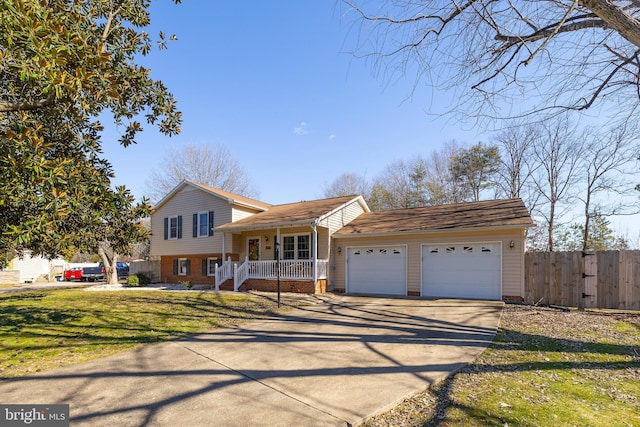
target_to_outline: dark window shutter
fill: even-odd
[[[214,211],[209,211],[208,220],[209,224],[208,225],[209,229],[208,234],[209,236],[213,236],[214,234]]]
[[[182,238],[182,216],[178,216],[178,227],[177,238],[180,239]]]
[[[193,215],[193,228],[192,226],[193,232],[193,236],[194,238],[198,237],[198,215],[199,214],[195,213]]]
[[[168,240],[168,228],[169,218],[165,217],[164,220],[164,240]]]
[[[190,275],[191,274],[190,267],[190,259],[187,259],[186,262],[186,275]]]
[[[176,275],[178,274],[178,259],[174,259],[173,262],[173,274]]]
[[[202,271],[201,269],[202,276],[207,276],[208,271],[207,266],[207,259],[205,258],[203,259],[202,260]]]

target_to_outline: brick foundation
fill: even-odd
[[[161,256],[161,283],[179,283],[188,281],[192,284],[202,284],[215,285],[215,276],[202,275],[202,260],[213,257],[221,258],[221,254],[200,254],[196,255],[166,256]],[[179,258],[185,258],[190,260],[190,274],[186,275],[177,275],[173,273],[173,261]],[[238,254],[226,254],[227,257],[231,256],[233,261],[238,261]]]
[[[507,302],[524,302],[524,298],[520,296],[502,296],[502,301]]]
[[[313,281],[293,280],[280,280],[280,288],[281,292],[305,293],[310,294],[316,294]],[[277,280],[267,279],[247,279],[238,290],[241,291],[252,291],[277,292]],[[318,293],[326,293],[326,280],[321,278],[318,282]],[[233,280],[228,280],[220,286],[220,290],[233,290]]]

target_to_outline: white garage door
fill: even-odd
[[[501,248],[499,243],[472,243],[468,244],[456,244],[426,245],[422,246],[422,295],[432,297],[443,297],[499,300],[502,296],[501,289]]]
[[[347,292],[354,293],[371,293],[397,295],[407,295],[406,280],[406,247],[402,246],[373,246],[371,247],[349,248],[347,252]]]

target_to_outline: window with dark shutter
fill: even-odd
[[[178,259],[174,259],[173,262],[173,274],[176,275],[178,274]]]
[[[193,223],[192,232],[193,230],[192,237],[194,238],[198,237],[198,215],[199,214],[195,213],[193,215]]]
[[[208,234],[209,236],[213,236],[214,234],[214,211],[209,211],[208,216]]]
[[[166,217],[164,219],[164,240],[168,240],[169,234],[169,219],[170,218]]]
[[[182,238],[182,216],[178,216],[177,219],[177,238],[180,239]]]

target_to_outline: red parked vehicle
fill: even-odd
[[[69,269],[64,271],[64,280],[68,281],[75,280],[82,280],[82,275],[83,271],[82,267],[73,267]]]

